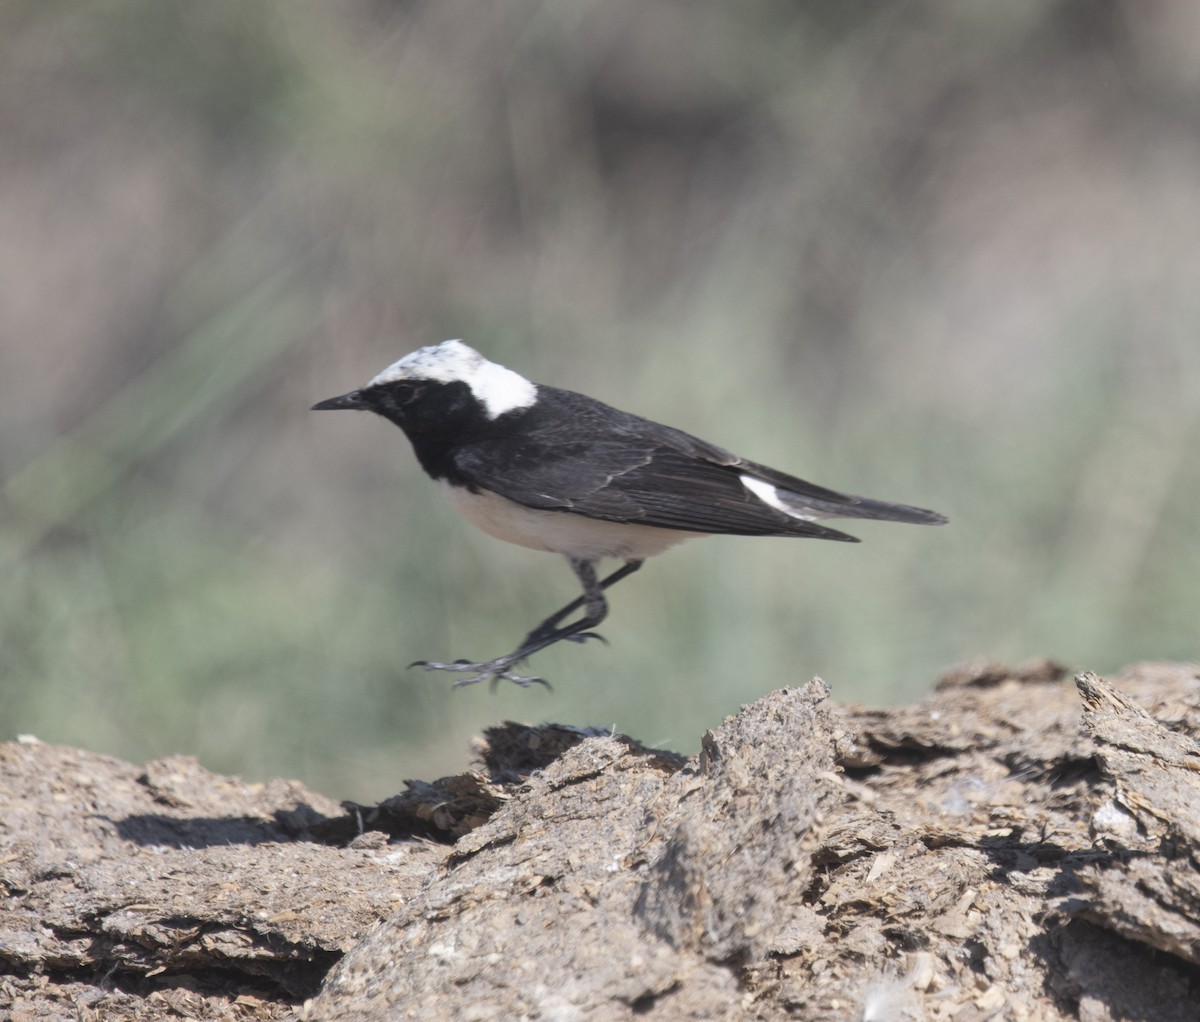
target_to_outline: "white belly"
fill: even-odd
[[[552,552],[583,560],[598,560],[605,557],[638,560],[660,553],[680,541],[704,534],[642,525],[603,521],[568,512],[527,508],[489,491],[473,493],[464,488],[451,486],[443,481],[440,486],[452,506],[462,517],[493,537],[532,549]]]

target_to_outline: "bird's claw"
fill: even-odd
[[[600,641],[603,645],[608,646],[609,644],[607,639],[597,632],[583,632],[564,637],[571,642],[583,643],[590,639],[594,639]]]
[[[544,678],[515,674],[509,669],[520,661],[507,658],[502,658],[488,662],[472,662],[465,659],[458,659],[451,663],[447,663],[419,660],[410,664],[408,668],[420,667],[428,671],[447,671],[461,673],[474,672],[471,677],[457,680],[452,687],[463,687],[488,680],[494,692],[500,680],[507,680],[521,687],[529,687],[535,684],[543,685],[547,690],[552,690],[552,686]]]

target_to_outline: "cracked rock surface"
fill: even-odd
[[[0,1019],[157,1019],[622,1018],[1195,1020],[1200,1012],[1200,677],[1194,667],[1146,664],[1106,680],[1040,662],[1020,669],[982,663],[955,670],[918,706],[881,710],[836,704],[821,681],[770,693],[704,735],[700,755],[689,760],[604,731],[560,725],[499,725],[479,740],[476,767],[452,778],[418,782],[377,806],[338,805],[289,781],[255,785],[215,775],[182,756],[136,767],[110,758],[35,742],[0,744]]]

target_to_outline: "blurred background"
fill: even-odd
[[[1200,6],[1187,0],[925,0],[854,3],[597,0],[526,2],[9,0],[0,11],[0,717],[4,739],[23,733],[138,760],[182,751],[251,779],[293,775],[330,795],[368,800],[467,765],[469,736],[501,718],[607,726],[690,753],[704,730],[772,688],[824,676],[839,699],[891,703],[920,698],[943,669],[964,659],[1058,657],[1072,667],[1108,671],[1142,658],[1200,658]],[[940,509],[953,521],[943,529],[851,522],[862,545],[722,538],[680,546],[616,588],[604,645],[560,645],[532,662],[555,689],[451,689],[452,677],[405,670],[411,659],[496,656],[577,591],[562,559],[500,544],[452,518],[396,428],[369,415],[310,415],[312,402],[355,388],[408,350],[456,336],[534,380],[583,391],[833,488]]]

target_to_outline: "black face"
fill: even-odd
[[[432,386],[428,383],[422,383],[417,381],[401,380],[364,389],[361,393],[365,408],[393,421],[405,428],[411,416],[413,406],[419,403],[424,393]]]
[[[419,380],[398,380],[368,387],[318,403],[313,410],[331,410],[344,409],[372,411],[392,421],[414,439],[418,437],[467,439],[480,427],[487,423],[486,415],[466,383],[460,381],[446,382]]]

